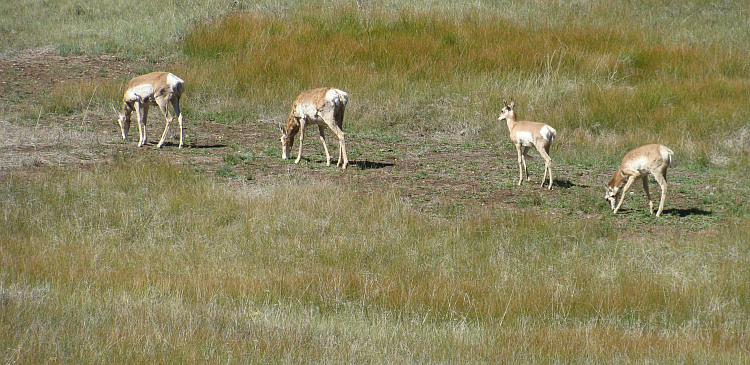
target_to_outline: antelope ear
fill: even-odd
[[[504,98],[502,99],[505,106],[507,107],[508,105],[505,99]]]
[[[512,98],[511,101],[510,108],[513,109],[515,105],[515,102]]]
[[[284,126],[281,124],[279,124],[279,128],[282,134],[285,133]]]

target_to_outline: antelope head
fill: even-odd
[[[605,198],[610,204],[612,210],[614,210],[616,206],[617,197],[618,197],[620,193],[621,187],[617,186],[615,186],[605,185],[606,190],[605,194]]]
[[[290,130],[286,128],[282,125],[280,125],[281,136],[280,141],[281,139],[281,144],[282,158],[287,159],[292,147],[294,143],[294,136],[291,135]]]
[[[513,109],[515,105],[515,103],[513,99],[511,99],[511,103],[509,106],[505,99],[503,99],[504,107],[501,111],[500,115],[498,118],[499,121],[510,119],[507,117],[511,116],[511,119],[514,115],[514,111]]]
[[[131,122],[130,117],[130,111],[126,104],[123,108],[123,111],[119,111],[113,107],[112,108],[118,116],[118,123],[120,127],[121,131],[122,138],[123,140],[127,139],[127,134],[129,130]]]

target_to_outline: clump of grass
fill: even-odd
[[[224,162],[228,165],[233,166],[250,163],[253,160],[254,156],[252,152],[243,152],[239,151],[231,154],[225,154],[223,157]]]
[[[51,112],[57,114],[65,115],[94,109],[99,110],[103,108],[111,111],[112,106],[119,109],[122,98],[122,93],[125,87],[125,82],[121,80],[116,80],[100,78],[98,79],[85,79],[69,80],[62,82],[52,89],[50,96],[44,100],[45,108]]]

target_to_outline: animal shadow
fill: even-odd
[[[190,148],[203,149],[210,149],[223,148],[228,146],[225,144],[210,144],[200,145],[196,144],[194,145],[190,144],[192,145],[184,145]],[[165,145],[169,145],[178,146],[178,143],[165,143]]]
[[[680,217],[695,216],[709,216],[713,214],[713,212],[698,208],[690,208],[686,209],[665,209],[663,214],[676,215]]]
[[[387,167],[395,166],[395,164],[393,163],[388,163],[369,161],[366,160],[362,161],[349,161],[349,164],[352,165],[356,166],[363,170],[368,169],[379,169]]]
[[[585,185],[577,184],[567,179],[555,179],[553,183],[553,186],[558,188],[565,189],[569,189],[575,187],[580,187],[585,188],[589,186]]]

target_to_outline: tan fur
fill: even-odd
[[[623,202],[626,193],[634,182],[639,179],[643,179],[643,187],[646,193],[649,203],[649,213],[653,215],[653,203],[649,192],[648,183],[648,174],[652,174],[661,188],[661,195],[659,207],[656,216],[660,216],[663,210],[665,200],[668,186],[666,180],[667,170],[673,160],[674,153],[671,149],[659,144],[649,144],[630,151],[624,156],[620,166],[607,186],[607,190],[605,197],[610,203],[613,213],[617,213]],[[616,206],[614,203],[619,195],[620,199]]]
[[[139,148],[147,142],[147,132],[146,127],[149,106],[158,106],[166,120],[166,127],[156,148],[160,148],[164,143],[170,124],[173,119],[168,109],[168,103],[171,103],[177,116],[180,129],[180,141],[179,148],[183,147],[183,119],[179,107],[179,101],[184,89],[184,81],[167,72],[154,72],[133,78],[128,84],[124,93],[122,110],[119,114],[118,122],[120,125],[123,139],[126,139],[130,124],[130,116],[134,110],[138,118],[139,136]],[[138,90],[137,94],[132,92]]]
[[[349,95],[340,90],[332,88],[318,88],[301,92],[294,102],[285,126],[281,126],[282,158],[286,159],[293,145],[296,134],[300,133],[298,156],[294,163],[300,163],[305,129],[309,125],[318,125],[319,135],[325,151],[327,162],[329,166],[331,158],[326,144],[324,132],[327,125],[339,139],[339,157],[337,165],[346,170],[348,162],[343,129],[343,120],[345,108]]]
[[[545,161],[544,174],[541,185],[543,187],[549,172],[549,182],[548,189],[552,191],[553,179],[551,167],[552,161],[549,155],[550,146],[556,137],[556,131],[551,127],[544,123],[525,121],[517,121],[514,109],[515,103],[512,99],[510,106],[503,98],[504,106],[498,120],[506,120],[509,131],[510,138],[516,146],[519,168],[519,177],[518,186],[522,184],[525,174],[526,180],[530,180],[526,166],[525,157],[530,147],[534,146]]]

